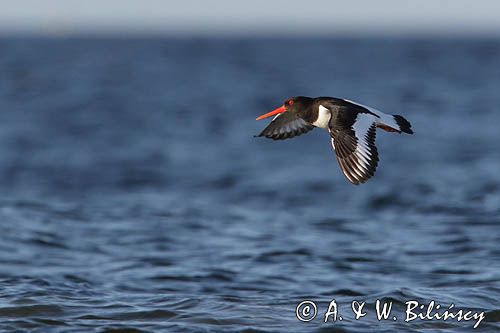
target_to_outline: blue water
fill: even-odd
[[[471,332],[475,321],[404,320],[407,300],[429,301],[486,314],[477,331],[500,331],[500,40],[352,39],[183,39],[2,38],[0,48],[0,330],[47,332],[333,332]],[[254,118],[279,106],[286,98],[296,95],[345,97],[387,112],[403,115],[413,123],[414,136],[378,132],[377,142],[381,160],[375,177],[362,186],[352,186],[340,172],[326,132],[317,129],[301,137],[280,142],[254,137],[267,123]],[[305,299],[316,302],[319,315],[309,323],[299,321],[295,314],[296,306]],[[393,303],[396,320],[378,321],[373,310],[377,299]],[[323,315],[334,298],[344,321],[323,323]],[[356,321],[349,305],[354,301],[366,301],[366,316]]]

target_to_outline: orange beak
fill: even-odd
[[[285,112],[286,110],[285,106],[284,105],[270,112],[260,116],[255,120],[259,120],[267,118],[275,115],[278,114]]]

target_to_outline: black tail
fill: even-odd
[[[394,118],[398,125],[400,130],[405,133],[409,134],[413,134],[414,133],[412,129],[411,130],[411,126],[410,122],[403,117],[399,115],[393,115]]]

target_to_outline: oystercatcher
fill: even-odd
[[[273,120],[258,136],[278,140],[286,139],[301,135],[317,127],[328,129],[331,139],[331,143],[342,171],[350,182],[357,185],[365,182],[374,175],[379,161],[377,149],[375,145],[376,131],[377,127],[389,132],[413,134],[410,123],[403,117],[399,115],[388,115],[378,110],[349,100],[329,97],[321,97],[313,98],[302,96],[297,96],[286,100],[283,105],[272,111],[255,119],[260,120],[272,116],[276,116]]]

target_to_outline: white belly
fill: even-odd
[[[316,121],[312,123],[314,126],[322,128],[329,128],[329,122],[331,117],[331,113],[330,110],[320,105],[319,108],[318,117]]]

